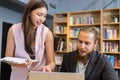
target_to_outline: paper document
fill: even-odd
[[[3,62],[8,62],[18,64],[25,64],[26,63],[26,59],[22,58],[12,57],[3,57],[5,58],[1,58],[0,61]],[[32,62],[38,62],[38,60],[32,60]]]

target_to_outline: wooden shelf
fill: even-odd
[[[120,70],[120,67],[114,67],[114,69],[116,69]]]
[[[67,23],[67,21],[58,21],[54,22],[59,24],[60,23]]]
[[[114,39],[103,39],[103,41],[119,41],[120,39],[118,38]]]
[[[74,27],[87,26],[100,26],[100,23],[97,23],[93,24],[80,24],[70,25],[70,27]]]
[[[63,54],[68,52],[65,51],[55,51],[55,53],[62,53]]]
[[[53,20],[54,28],[54,36],[64,37],[65,41],[65,50],[67,51],[56,51],[55,53],[63,54],[67,54],[66,53],[71,51],[76,48],[76,44],[78,32],[79,31],[81,27],[83,27],[90,26],[88,27],[94,26],[98,28],[100,32],[99,38],[100,40],[99,39],[99,44],[98,49],[99,47],[99,52],[104,53],[102,54],[111,55],[109,56],[114,55],[119,57],[116,58],[120,59],[120,45],[119,47],[120,43],[120,9],[118,8],[114,9],[108,9],[96,10],[80,11],[76,12],[72,12],[60,13],[54,14],[54,22]],[[56,34],[55,31],[56,26],[64,26],[66,31],[66,33],[60,33]],[[119,13],[118,21],[116,22],[114,22],[112,18],[114,12],[115,15],[115,13]],[[113,67],[116,69],[120,69],[120,67]],[[56,45],[55,47],[57,47]],[[110,50],[111,49],[113,50]]]
[[[103,52],[101,53],[108,54],[120,54],[120,52]]]

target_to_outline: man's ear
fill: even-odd
[[[95,40],[95,44],[97,47],[98,43],[98,40]]]
[[[94,51],[96,51],[98,43],[98,40],[95,40],[94,47]]]

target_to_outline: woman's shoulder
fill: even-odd
[[[22,23],[16,23],[11,26],[14,27],[22,26]]]
[[[13,24],[11,27],[12,32],[15,34],[21,32],[22,32],[22,24],[20,23],[15,23],[17,24]]]
[[[41,25],[39,28],[43,31],[45,35],[50,34],[51,34],[51,31],[50,30],[46,25],[42,24]]]
[[[49,30],[48,26],[47,26],[43,24],[41,25],[47,30]]]
[[[11,28],[14,30],[15,28],[15,30],[21,28],[22,27],[22,23],[16,23],[14,24],[13,24]]]

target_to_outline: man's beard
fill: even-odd
[[[88,55],[82,56],[79,54],[79,50],[77,48],[78,52],[77,57],[76,55],[77,60],[83,59],[87,59],[85,58],[89,59],[91,54],[95,51],[93,50],[90,52],[86,54]]]

